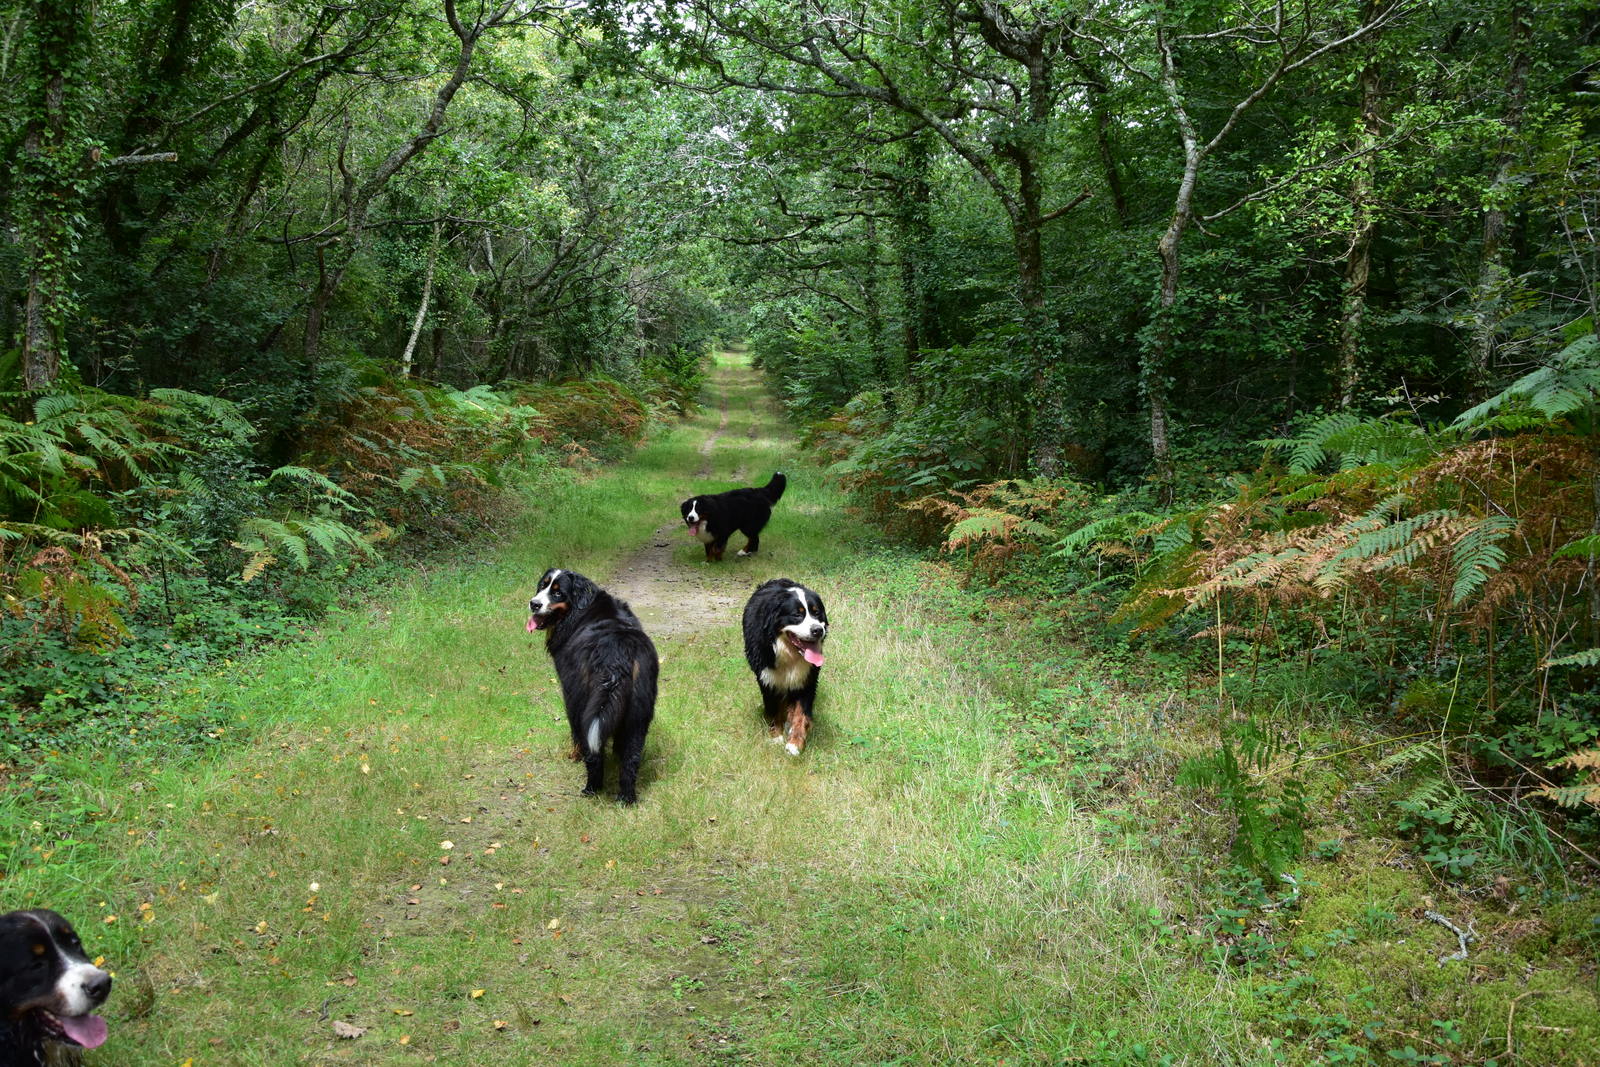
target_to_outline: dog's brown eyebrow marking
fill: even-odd
[[[40,942],[35,942],[32,946],[32,951],[35,956],[43,956],[46,952],[46,946]]]

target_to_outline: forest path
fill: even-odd
[[[705,564],[700,543],[689,538],[680,519],[672,518],[654,530],[647,542],[610,573],[606,588],[630,604],[665,657],[676,639],[692,641],[709,626],[720,626],[739,614],[753,587],[745,567]],[[742,454],[733,450],[726,459],[726,481],[712,478],[718,447],[733,424],[737,432],[731,446],[758,438],[763,423],[776,429],[779,417],[748,368],[720,361],[709,376],[707,390],[715,397],[718,422],[695,451],[701,461],[683,487],[684,498],[699,492],[717,492],[736,487],[750,477],[764,484],[769,474],[752,475]],[[728,548],[731,557],[741,545],[739,534]],[[685,555],[685,545],[693,545],[693,552]]]
[[[700,413],[665,428],[615,468],[539,481],[520,530],[473,560],[434,571],[322,630],[317,642],[265,653],[244,677],[218,676],[235,707],[261,709],[253,738],[119,800],[111,767],[93,803],[128,828],[132,897],[105,905],[140,919],[112,1021],[119,1063],[343,1063],[1045,1063],[1165,1032],[1182,1054],[1240,1062],[1241,1025],[1213,977],[1174,962],[1143,934],[1150,909],[1165,907],[1161,880],[1050,785],[1017,777],[1003,699],[980,682],[961,650],[983,640],[971,618],[940,615],[942,570],[886,549],[802,454],[746,359],[719,356]],[[614,762],[601,797],[586,798],[544,641],[523,632],[528,593],[546,566],[580,570],[634,605],[662,658],[660,693],[634,807],[616,804]],[[784,574],[821,593],[832,621],[815,729],[800,758],[767,743],[757,689],[742,655],[739,609],[757,583]],[[682,532],[677,503],[690,493],[764,481],[778,468],[791,480],[755,555],[705,564],[702,546]]]

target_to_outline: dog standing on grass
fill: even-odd
[[[777,471],[765,486],[740,488],[716,494],[696,496],[682,501],[680,510],[690,535],[704,543],[706,562],[721,561],[729,539],[735,531],[745,534],[748,543],[736,554],[741,557],[757,554],[759,549],[760,533],[770,519],[772,509],[781,498],[786,487],[786,475]]]
[[[780,578],[765,582],[754,591],[743,611],[743,636],[747,661],[755,675],[763,700],[763,709],[774,742],[782,741],[788,754],[796,757],[803,751],[812,721],[819,677],[824,660],[822,648],[829,626],[824,605],[815,592],[792,580]]]
[[[636,783],[646,735],[653,717],[657,693],[658,657],[649,638],[629,606],[577,572],[552,568],[544,573],[531,600],[527,632],[544,631],[561,686],[574,745],[587,768],[583,795],[596,795],[603,788],[604,746],[611,739],[620,764],[618,798],[624,804],[636,803]]]

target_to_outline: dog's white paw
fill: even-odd
[[[739,557],[746,557],[752,554],[747,551],[742,549],[737,551],[736,555]]]
[[[773,735],[768,738],[769,743],[778,744],[783,742],[782,736],[778,735]]]
[[[791,742],[785,745],[786,752],[791,756],[799,756],[801,749],[795,744]]]

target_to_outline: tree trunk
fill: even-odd
[[[1169,429],[1167,370],[1175,339],[1175,311],[1181,279],[1181,240],[1191,220],[1193,187],[1199,161],[1197,155],[1186,169],[1180,188],[1177,207],[1158,245],[1161,272],[1156,321],[1152,343],[1140,370],[1149,405],[1152,472],[1157,491],[1157,504],[1164,508],[1171,505],[1174,493],[1175,469],[1171,453]]]
[[[33,10],[36,59],[37,112],[27,124],[20,155],[14,220],[27,272],[27,289],[21,325],[21,358],[24,389],[46,389],[57,381],[65,354],[65,325],[72,301],[71,284],[75,221],[79,197],[73,181],[82,164],[69,133],[68,98],[71,74],[85,47],[85,27],[77,0],[37,0]]]
[[[1509,30],[1512,45],[1506,91],[1505,133],[1499,155],[1496,176],[1489,189],[1483,215],[1479,275],[1475,291],[1470,359],[1471,393],[1480,395],[1488,388],[1494,369],[1505,290],[1508,280],[1503,258],[1503,248],[1510,224],[1504,205],[1513,192],[1514,142],[1520,133],[1526,104],[1526,94],[1532,26],[1526,3],[1516,2],[1509,12]]]
[[[876,386],[882,390],[889,385],[888,346],[880,292],[879,267],[880,253],[875,215],[876,203],[868,200],[864,217],[866,254],[867,258],[862,284],[863,309],[866,317],[866,334],[871,355],[872,373]]]
[[[924,350],[942,346],[930,282],[922,266],[928,261],[931,236],[929,206],[931,201],[930,148],[926,134],[919,134],[906,140],[904,168],[907,174],[897,187],[897,239],[899,247],[903,358],[905,379],[911,385],[914,396],[920,396],[920,364]]]
[[[1338,347],[1339,407],[1344,410],[1354,405],[1359,388],[1362,333],[1377,220],[1373,202],[1375,193],[1376,147],[1381,136],[1380,76],[1377,57],[1373,55],[1363,67],[1360,77],[1363,153],[1357,164],[1350,192],[1352,207],[1352,242],[1345,264]]]
[[[441,223],[435,222],[433,229],[433,233],[426,265],[423,290],[411,332],[402,354],[400,362],[400,375],[402,379],[410,378],[414,353],[430,303],[436,260],[438,252]]]
[[[1150,434],[1153,478],[1156,486],[1158,505],[1164,508],[1171,505],[1174,496],[1175,466],[1171,455],[1167,373],[1175,342],[1175,317],[1181,277],[1181,242],[1194,216],[1194,197],[1201,165],[1209,149],[1215,146],[1227,130],[1222,131],[1208,144],[1203,147],[1178,88],[1176,63],[1168,41],[1158,31],[1157,42],[1162,58],[1162,84],[1178,127],[1185,162],[1168,227],[1160,238],[1157,248],[1161,269],[1155,328],[1140,369],[1150,409]]]
[[[1028,350],[1028,396],[1018,398],[1022,416],[1019,422],[1019,442],[1025,445],[1038,474],[1049,479],[1060,475],[1061,402],[1050,387],[1050,374],[1059,356],[1058,336],[1049,314],[1044,272],[1040,191],[1032,156],[1019,151],[1014,158],[1018,168],[1020,212],[1013,220],[1013,240],[1024,334]],[[1019,473],[1025,456],[1013,448],[1007,473]]]

